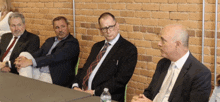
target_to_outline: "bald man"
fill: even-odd
[[[211,89],[211,74],[210,70],[197,60],[190,52],[188,48],[188,41],[189,37],[187,32],[185,28],[181,25],[175,24],[171,25],[169,25],[165,27],[164,28],[161,32],[160,37],[161,39],[158,45],[161,51],[161,54],[164,58],[159,61],[153,77],[151,82],[148,88],[146,89],[145,89],[144,93],[133,97],[132,102],[188,102],[208,102]]]

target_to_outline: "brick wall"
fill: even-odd
[[[75,0],[76,12],[76,37],[79,41],[80,45],[80,63],[79,67],[82,67],[86,60],[90,52],[91,48],[93,44],[104,39],[98,29],[97,20],[100,14],[107,11],[113,13],[116,17],[120,25],[120,31],[121,35],[134,44],[138,49],[138,62],[134,73],[131,79],[128,84],[127,97],[129,101],[133,95],[142,94],[144,89],[148,86],[154,73],[157,62],[161,59],[160,52],[157,45],[159,39],[157,35],[165,25],[170,24],[177,23],[182,24],[187,27],[190,35],[189,48],[194,56],[201,61],[202,29],[202,0]],[[58,15],[62,15],[66,17],[70,20],[71,28],[71,33],[73,33],[73,17],[72,0],[12,0],[14,6],[21,12],[25,15],[26,19],[27,30],[40,36],[41,44],[49,37],[54,36],[55,34],[52,27],[52,19]],[[214,24],[215,16],[215,0],[206,0],[205,19],[205,33],[204,64],[211,70],[213,77],[214,67],[214,36],[215,22]],[[218,40],[218,49],[217,53],[218,55],[217,62],[220,63],[220,49],[219,51],[220,44],[220,40]],[[220,64],[218,64],[217,67],[218,68],[217,73],[220,73]],[[220,32],[219,34],[218,38],[220,38]],[[220,23],[217,24],[220,26]]]

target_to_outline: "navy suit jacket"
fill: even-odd
[[[40,41],[38,36],[29,32],[27,32],[26,29],[22,35],[21,35],[14,48],[12,52],[9,60],[11,61],[11,66],[12,64],[11,71],[13,73],[19,74],[18,73],[16,67],[15,69],[15,65],[14,63],[15,59],[19,56],[20,53],[25,51],[28,52],[32,53],[38,50],[39,49]],[[1,38],[0,49],[0,57],[1,59],[3,55],[6,51],[6,47],[7,48],[13,36],[12,33],[5,33],[7,34],[3,34]]]
[[[95,90],[95,94],[96,96],[100,96],[103,91],[104,87],[108,88],[113,100],[119,101],[122,102],[124,101],[124,97],[125,87],[128,82],[133,74],[136,65],[137,59],[137,50],[135,46],[131,43],[120,36],[119,40],[117,41],[108,54],[97,72],[92,82],[92,90]],[[78,83],[80,88],[82,88],[82,85],[83,79],[86,74],[86,72],[91,63],[93,62],[101,49],[104,45],[105,41],[101,41],[101,42],[96,43],[92,48],[91,52],[86,62],[83,67],[82,71],[81,71],[77,74],[76,79],[73,83]]]
[[[208,102],[210,93],[211,91],[211,73],[209,69],[207,68],[194,57],[190,54],[188,58],[182,68],[172,90],[168,100],[170,102]],[[144,95],[148,98],[152,100],[153,100],[159,91],[167,72],[171,62],[169,59],[163,58],[158,62],[156,70],[152,80],[148,88],[144,90]]]
[[[67,87],[71,87],[71,83],[73,79],[74,81],[75,75],[75,67],[78,60],[79,52],[79,45],[78,40],[74,38],[70,33],[67,38],[59,42],[56,46],[52,51],[51,54],[47,55],[55,40],[55,37],[48,38],[39,50],[32,54],[35,59],[37,64],[37,68],[40,68],[44,66],[48,66],[49,64],[49,69],[53,84],[61,85],[62,86]]]

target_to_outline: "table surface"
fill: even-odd
[[[6,73],[0,72],[0,101],[3,102],[66,102],[66,101],[70,102],[83,99],[90,97],[93,99],[94,96],[91,97],[91,95],[87,93],[81,92],[71,89],[56,85],[43,82],[37,80],[24,77],[14,74],[10,73]],[[95,102],[99,102],[99,97],[94,98],[98,101],[93,101]],[[85,102],[87,101],[83,101],[81,102]]]

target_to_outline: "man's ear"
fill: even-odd
[[[174,42],[176,43],[176,47],[179,47],[183,44],[181,43],[183,42],[179,41]]]

